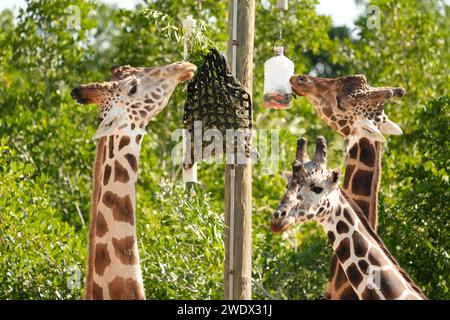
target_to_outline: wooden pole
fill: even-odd
[[[252,202],[252,175],[251,160],[247,159],[244,164],[227,164],[225,171],[225,238],[224,298],[230,300],[251,300],[251,260],[252,218],[251,214]],[[254,36],[255,0],[229,0],[228,33],[228,60],[235,77],[239,80],[251,95],[253,82],[253,56]]]

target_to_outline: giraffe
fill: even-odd
[[[421,300],[426,298],[418,286],[414,284],[407,274],[397,263],[368,222],[364,214],[346,200],[345,190],[339,188],[340,169],[329,171],[326,166],[327,158],[327,151],[326,140],[319,136],[316,140],[316,149],[313,161],[309,159],[306,148],[307,141],[303,138],[298,139],[296,157],[292,166],[292,173],[286,175],[288,179],[287,191],[273,215],[271,225],[271,229],[275,232],[282,232],[295,223],[302,223],[306,221],[317,221],[322,225],[332,245],[335,254],[358,299],[389,300],[397,299],[402,300],[408,299]]]
[[[85,299],[90,300],[124,300],[145,299],[143,282],[138,251],[135,220],[136,196],[135,188],[138,172],[138,163],[142,139],[145,133],[145,128],[149,121],[165,108],[172,93],[177,85],[192,78],[196,70],[196,66],[187,62],[180,62],[161,67],[143,68],[145,67],[118,66],[111,68],[112,80],[106,82],[81,85],[72,90],[72,97],[82,104],[96,104],[99,109],[100,124],[93,138],[98,139],[93,174],[93,185],[91,219],[89,234],[87,273],[85,285]]]
[[[295,93],[304,96],[313,104],[319,115],[328,125],[342,136],[346,143],[346,168],[343,187],[347,200],[361,209],[372,228],[376,231],[378,226],[378,196],[381,172],[381,144],[386,141],[384,134],[401,135],[402,131],[399,126],[387,118],[384,112],[384,103],[392,97],[402,97],[405,93],[404,88],[394,87],[370,87],[364,75],[357,75],[338,78],[322,78],[303,75],[294,75],[291,79],[291,84]],[[344,273],[338,262],[337,257],[333,255],[331,263],[330,277],[327,289],[327,299],[356,299],[356,295],[352,290],[349,281],[339,281],[339,287],[336,279],[346,278]]]

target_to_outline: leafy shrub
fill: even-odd
[[[449,158],[450,146],[450,99],[447,95],[430,101],[418,111],[407,127],[408,131],[398,139],[393,139],[389,144],[389,149],[384,156],[383,179],[382,193],[380,199],[380,235],[399,262],[410,274],[424,290],[429,297],[435,299],[450,299],[450,162]]]
[[[0,172],[3,180],[0,186],[0,299],[79,299],[82,285],[80,276],[86,252],[84,237],[67,223],[61,221],[61,212],[51,206],[49,192],[51,182],[46,175],[37,173],[32,164],[21,160],[17,153],[8,147],[3,140],[0,146]]]
[[[222,236],[223,236],[223,217],[209,207],[210,195],[198,189],[195,195],[185,190],[183,185],[162,181],[159,190],[155,192],[140,190],[138,209],[138,230],[145,288],[148,299],[220,299],[222,295],[223,264],[224,256]],[[145,199],[146,196],[150,196],[151,200]]]

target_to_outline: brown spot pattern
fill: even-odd
[[[348,286],[342,293],[340,297],[340,300],[359,300],[359,298],[351,286]]]
[[[349,280],[353,287],[358,287],[358,286],[361,282],[363,279],[363,277],[360,272],[358,266],[354,263],[353,263],[347,268],[347,272],[346,273]]]
[[[135,173],[137,170],[137,160],[135,156],[129,153],[124,156],[127,160],[130,166]]]
[[[355,200],[355,202],[364,214],[366,218],[367,217],[369,212],[370,206],[370,205],[367,201],[361,200]]]
[[[115,220],[129,223],[134,225],[134,214],[133,207],[131,201],[130,196],[121,197],[109,191],[106,191],[102,198],[102,202],[106,205],[105,206],[112,210],[113,216]]]
[[[378,266],[384,265],[386,261],[385,260],[385,259],[381,257],[381,253],[380,253],[374,249],[371,249],[369,253],[368,258],[371,265]]]
[[[349,184],[351,180],[352,175],[354,171],[355,167],[354,165],[347,165],[344,179],[344,189],[348,189]]]
[[[140,113],[141,117],[145,118],[147,115],[147,113],[143,110],[139,110],[139,115]]]
[[[371,192],[372,180],[373,176],[373,172],[371,172],[363,170],[358,170],[354,175],[352,183],[352,193],[359,195],[368,196],[370,196]]]
[[[345,208],[344,211],[344,215],[345,219],[349,222],[350,225],[354,225],[354,220],[351,215],[349,209],[350,208]]]
[[[124,279],[123,277],[116,276],[108,285],[109,293],[111,300],[143,300],[144,298],[141,293],[138,282],[131,278]]]
[[[345,127],[341,129],[342,134],[347,136],[348,135],[349,135],[351,131],[349,126],[345,126]]]
[[[126,183],[128,182],[130,178],[129,177],[128,171],[121,165],[119,161],[116,160],[114,166],[114,181],[117,182]]]
[[[109,181],[111,173],[111,166],[109,165],[105,165],[104,173],[103,178],[103,185],[107,185]]]
[[[350,150],[349,153],[349,157],[353,159],[356,159],[357,158],[358,150],[358,144],[357,146],[356,142]]]
[[[379,296],[374,289],[370,289],[366,287],[366,289],[362,292],[361,296],[363,300],[380,300],[380,298]]]
[[[347,282],[347,278],[343,269],[341,265],[339,263],[337,267],[337,270],[335,280],[335,289],[337,290],[341,288],[343,284]]]
[[[340,127],[341,125],[341,127],[347,124],[347,121],[345,120],[339,120],[338,123]]]
[[[404,290],[405,289],[403,285],[400,281],[398,281],[397,277],[393,271],[391,270],[383,270],[381,271],[380,282],[380,290],[382,294],[386,299],[391,300],[396,298],[400,296]]]
[[[101,213],[103,212],[98,211],[96,222],[96,236],[100,238],[102,237],[109,231],[108,226],[105,219],[103,214]]]
[[[123,136],[120,141],[119,144],[119,151],[126,146],[129,145],[130,141],[130,137],[128,136]]]
[[[366,254],[368,250],[368,246],[367,242],[358,231],[355,231],[352,236],[354,251],[356,256],[360,257],[364,257]]]
[[[359,141],[360,151],[360,161],[365,164],[365,165],[370,167],[374,166],[375,162],[375,151],[374,147],[370,143],[368,139],[367,138],[363,138]]]
[[[346,238],[342,240],[336,249],[336,251],[335,252],[340,262],[343,263],[350,257],[350,242],[349,238]]]
[[[135,241],[133,236],[128,236],[120,239],[114,238],[112,238],[113,247],[114,245],[115,254],[123,264],[132,265],[136,264],[137,262],[137,254],[136,254],[134,245]]]
[[[363,273],[367,273],[367,268],[368,270],[369,264],[368,265],[367,261],[361,259],[361,260],[358,261],[358,265],[360,269]]]
[[[324,116],[329,117],[332,113],[332,109],[328,107],[324,108],[323,107],[322,111],[324,115]]]
[[[94,282],[93,281],[93,285],[92,298],[94,300],[102,300],[104,299],[103,295],[103,291],[101,287]]]
[[[111,261],[107,247],[107,244],[104,244],[98,243],[95,248],[95,271],[98,275],[102,276],[103,275],[106,268],[111,262]]]
[[[109,138],[109,148],[108,146],[109,152],[109,158],[111,158],[111,160],[114,156],[114,137],[112,134]]]
[[[349,230],[349,228],[347,224],[342,221],[339,221],[336,226],[336,229],[339,234],[347,233]]]

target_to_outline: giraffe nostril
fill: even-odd
[[[286,210],[284,210],[282,211],[280,216],[282,217],[286,216],[287,213]]]

